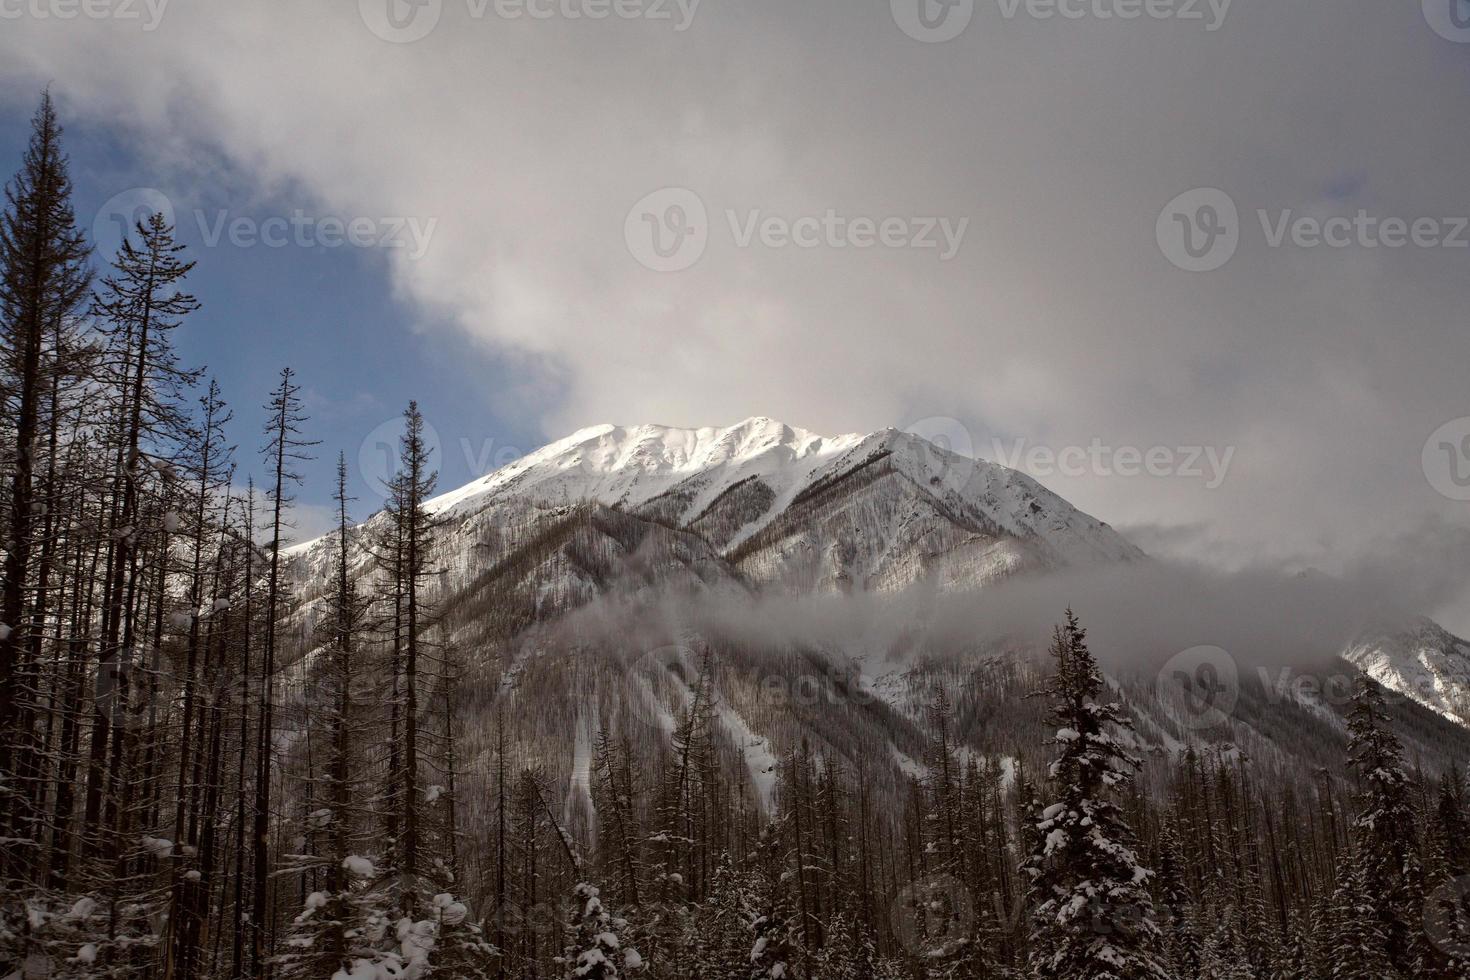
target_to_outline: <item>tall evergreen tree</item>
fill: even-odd
[[[21,169],[5,188],[5,210],[0,216],[0,395],[4,399],[6,466],[10,476],[4,526],[4,567],[0,593],[0,788],[0,832],[12,841],[0,863],[0,874],[34,859],[38,788],[32,780],[16,778],[33,768],[36,747],[32,728],[36,707],[20,688],[19,677],[35,624],[31,623],[33,556],[39,511],[35,488],[45,409],[47,337],[84,303],[90,283],[89,246],[76,224],[71,199],[72,186],[54,105],[48,91],[35,114]]]
[[[1043,809],[1036,830],[1040,842],[1024,866],[1032,894],[1031,967],[1034,976],[1076,980],[1167,980],[1168,975],[1158,958],[1160,939],[1148,886],[1152,873],[1142,866],[1134,849],[1134,837],[1113,797],[1129,781],[1140,763],[1120,745],[1112,730],[1131,728],[1131,720],[1117,702],[1099,703],[1104,684],[1100,669],[1085,642],[1086,633],[1070,609],[1065,624],[1055,630],[1051,650],[1056,672],[1043,694],[1050,698],[1052,715],[1059,727],[1051,741],[1058,753],[1048,772],[1060,799]]]
[[[1423,873],[1418,856],[1417,826],[1409,777],[1404,770],[1401,743],[1388,726],[1381,689],[1367,677],[1360,677],[1348,718],[1350,763],[1360,779],[1359,811],[1354,826],[1362,898],[1370,905],[1384,942],[1383,953],[1394,970],[1410,974],[1422,952],[1419,941],[1423,899]]]
[[[281,370],[279,382],[267,406],[270,413],[265,426],[267,441],[262,451],[271,468],[271,517],[263,649],[260,678],[253,823],[253,876],[251,961],[256,974],[264,973],[273,942],[270,900],[272,861],[270,846],[271,805],[274,740],[274,698],[280,618],[285,598],[280,576],[281,554],[288,530],[288,509],[292,501],[292,487],[302,481],[296,466],[310,458],[308,448],[317,444],[305,438],[301,431],[306,419],[295,373],[288,367]]]

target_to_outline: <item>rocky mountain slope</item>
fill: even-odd
[[[1403,628],[1370,632],[1359,639],[1343,654],[1346,659],[1388,689],[1403,695],[1443,716],[1470,727],[1470,643],[1454,635],[1428,619],[1421,619]]]
[[[588,771],[593,734],[604,729],[628,735],[655,767],[707,654],[712,667],[722,761],[750,808],[769,808],[780,759],[801,744],[863,774],[876,793],[896,800],[925,757],[928,703],[944,687],[959,716],[958,731],[972,753],[1009,771],[1039,764],[1040,707],[1024,697],[1040,683],[1041,638],[976,637],[961,648],[931,643],[921,607],[896,605],[881,638],[846,626],[841,596],[902,596],[921,582],[927,595],[960,595],[1013,576],[1038,575],[1079,565],[1147,560],[1122,536],[1017,471],[947,452],[912,434],[895,431],[827,438],[760,417],[723,429],[599,426],[583,430],[429,503],[441,522],[433,564],[441,570],[434,596],[445,640],[460,650],[470,670],[464,680],[466,768],[472,781],[493,767],[492,715],[509,718],[517,759],[540,763],[564,791],[567,823],[584,830],[593,824]],[[1201,731],[1144,671],[1113,680],[1138,721],[1138,752],[1166,759],[1190,746],[1304,774],[1339,763],[1346,704],[1270,692],[1246,677],[1229,721]],[[1413,642],[1385,637],[1349,651],[1349,659],[1387,686],[1430,690],[1434,697],[1395,705],[1407,743],[1419,757],[1431,760],[1470,753],[1462,696],[1470,687],[1464,645],[1426,623]],[[329,537],[291,549],[289,570],[301,588],[297,638],[306,651],[336,543]],[[796,596],[835,601],[815,630],[779,621],[770,600]],[[353,531],[353,566],[371,587],[370,543],[384,523],[380,515]]]

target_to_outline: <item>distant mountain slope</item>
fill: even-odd
[[[1404,628],[1365,634],[1344,653],[1343,657],[1391,691],[1404,695],[1446,717],[1470,726],[1470,643],[1452,634],[1428,619],[1420,619]]]
[[[724,429],[599,426],[582,430],[429,504],[443,522],[433,548],[434,594],[444,638],[469,655],[463,687],[465,763],[476,781],[490,768],[495,744],[485,722],[495,704],[512,708],[519,752],[539,762],[565,791],[564,813],[577,828],[596,823],[587,788],[587,745],[600,729],[628,734],[650,771],[664,757],[670,728],[705,654],[711,655],[719,704],[720,766],[750,808],[769,808],[775,762],[802,745],[840,760],[890,803],[899,800],[926,751],[926,704],[940,685],[948,690],[965,744],[1000,767],[1035,769],[1041,705],[1024,697],[1041,684],[1039,638],[974,637],[955,648],[933,649],[922,612],[900,602],[891,646],[862,635],[827,641],[796,638],[772,622],[765,630],[729,629],[729,617],[759,618],[757,599],[862,592],[894,595],[916,584],[958,593],[1004,579],[1085,564],[1146,560],[1124,537],[1015,470],[947,452],[903,431],[826,438],[759,417]],[[1345,736],[1342,705],[1280,697],[1247,680],[1228,726],[1197,731],[1154,689],[1152,676],[1124,676],[1114,682],[1138,723],[1135,748],[1160,762],[1192,747],[1305,775],[1340,763]],[[1431,766],[1470,749],[1470,655],[1465,644],[1426,621],[1407,633],[1366,638],[1345,655],[1386,687],[1415,694],[1393,708],[1406,744]],[[309,662],[310,629],[330,574],[334,540],[329,537],[291,549],[288,570],[301,588],[294,640]],[[368,589],[377,573],[369,553],[385,522],[380,514],[352,531],[352,567]]]
[[[819,588],[899,588],[916,580],[922,567],[937,565],[950,585],[977,584],[1021,568],[1140,558],[1142,553],[1113,530],[1015,470],[943,450],[917,436],[891,429],[868,435],[821,436],[765,418],[753,418],[726,428],[681,429],[661,426],[594,426],[555,442],[487,476],[432,500],[429,509],[448,518],[465,519],[484,513],[596,503],[695,532],[761,582],[799,582]],[[953,552],[954,562],[934,561]]]

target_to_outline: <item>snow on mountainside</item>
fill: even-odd
[[[602,425],[581,430],[487,476],[430,501],[430,510],[445,514],[470,514],[514,499],[552,505],[592,501],[697,530],[728,555],[796,507],[874,465],[900,477],[912,495],[944,522],[1022,542],[1026,555],[1044,565],[1135,559],[1142,554],[1110,527],[1081,512],[1027,476],[1003,466],[945,451],[917,436],[891,429],[868,435],[822,436],[766,418],[752,418],[727,428],[683,429],[652,425],[633,427]],[[894,527],[869,529],[891,539]]]
[[[1408,627],[1394,631],[1379,631],[1364,635],[1343,654],[1344,658],[1389,690],[1401,694],[1450,719],[1470,726],[1470,643],[1452,634],[1428,619],[1419,619]]]
[[[690,503],[690,510],[700,509],[733,485],[752,476],[792,494],[816,469],[864,439],[855,435],[827,438],[764,418],[754,418],[727,428],[682,429],[655,425],[628,427],[601,425],[582,429],[455,491],[443,495],[430,502],[430,509],[442,512],[480,505],[511,495],[551,502],[593,500],[630,510],[691,480],[701,480],[702,494]]]
[[[430,595],[443,641],[466,653],[464,753],[468,795],[483,794],[496,749],[486,705],[509,703],[520,756],[544,762],[574,833],[596,823],[588,788],[590,735],[604,729],[631,733],[645,768],[654,771],[702,655],[713,657],[723,767],[754,806],[769,809],[777,762],[802,746],[864,768],[876,798],[899,805],[927,741],[924,708],[941,682],[961,711],[960,741],[995,758],[1027,756],[1025,733],[1044,726],[1043,706],[1023,697],[1040,685],[1038,650],[999,636],[932,647],[921,609],[897,605],[895,615],[913,615],[885,640],[733,630],[722,614],[760,597],[857,592],[893,594],[919,582],[938,590],[967,591],[1013,574],[1144,557],[1119,534],[1015,470],[942,450],[913,434],[897,431],[826,437],[758,417],[727,428],[597,427],[584,429],[428,504],[443,519],[433,545]],[[1344,723],[1335,707],[1272,701],[1264,692],[1245,692],[1228,732],[1196,732],[1158,698],[1153,676],[1124,678],[1121,689],[1138,721],[1137,751],[1163,760],[1196,743],[1311,772],[1342,757]],[[1387,686],[1433,690],[1433,711],[1467,724],[1470,656],[1461,642],[1425,623],[1421,642],[1375,640],[1355,662]],[[291,639],[307,663],[331,573],[332,537],[292,548],[287,571],[300,586]],[[1449,757],[1470,743],[1470,733],[1411,704],[1399,704],[1411,748],[1428,760]],[[378,586],[373,539],[387,530],[380,514],[349,534],[352,569],[366,595]]]

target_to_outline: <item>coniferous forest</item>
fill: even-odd
[[[584,775],[595,818],[570,815],[557,764],[522,750],[535,710],[484,679],[476,650],[453,641],[440,576],[435,484],[418,406],[407,405],[386,509],[369,523],[351,496],[343,448],[319,444],[290,366],[262,391],[227,394],[264,402],[270,422],[245,448],[231,445],[226,391],[176,355],[173,337],[207,299],[189,291],[194,262],[161,214],[141,219],[115,255],[96,255],[75,215],[62,124],[45,96],[0,216],[0,359],[3,592],[0,596],[0,977],[360,980],[384,978],[823,980],[1034,977],[1067,980],[1450,980],[1470,976],[1470,788],[1457,764],[1411,758],[1381,689],[1360,679],[1341,736],[1318,772],[1269,766],[1215,745],[1141,756],[1131,713],[1089,649],[1085,624],[1062,607],[1045,657],[1015,665],[999,707],[974,688],[924,682],[926,746],[903,784],[879,789],[866,758],[796,741],[775,753],[770,807],[759,806],[720,729],[720,650],[685,665],[688,696],[665,732],[610,725],[592,733]],[[304,459],[337,457],[336,516],[305,617],[300,577],[288,573],[289,518]],[[1022,748],[1003,766],[998,746],[975,745],[973,720],[979,704],[1015,716]],[[502,606],[495,629],[515,631],[513,606]]]

